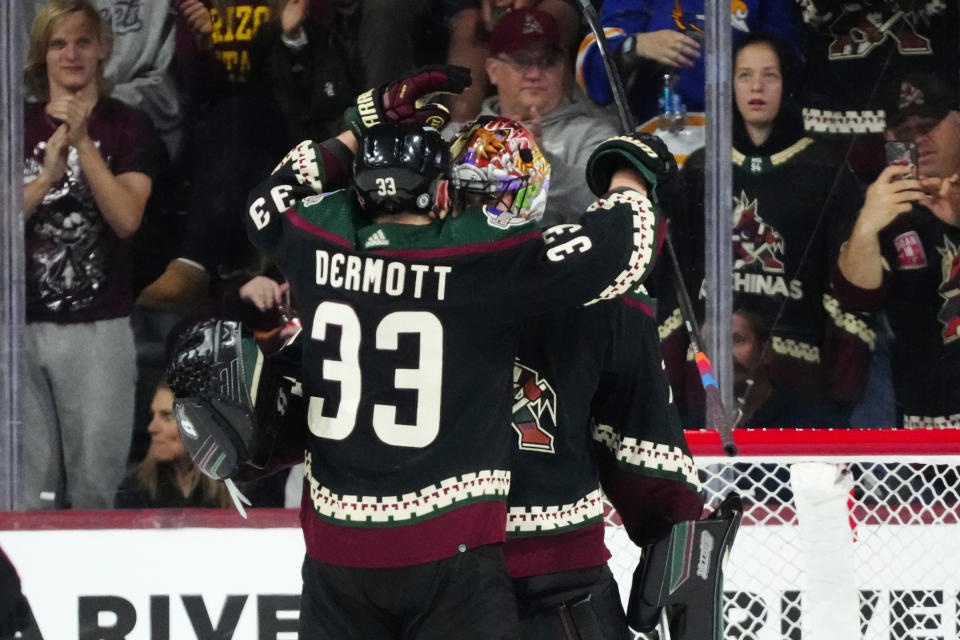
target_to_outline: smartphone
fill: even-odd
[[[899,179],[916,179],[918,176],[917,168],[918,162],[918,157],[917,144],[912,141],[886,141],[885,146],[886,165],[891,166],[905,166],[910,170],[906,173],[901,175]]]

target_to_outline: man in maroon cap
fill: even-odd
[[[497,94],[483,101],[480,115],[502,116],[521,122],[533,133],[551,166],[551,184],[544,225],[576,221],[584,210],[595,198],[588,189],[584,178],[587,158],[600,142],[617,134],[617,130],[610,119],[575,88],[569,51],[564,45],[557,21],[551,14],[536,8],[518,8],[509,12],[496,23],[489,41],[489,56],[484,63],[488,78],[497,89]],[[444,132],[454,134],[458,127],[452,123]]]
[[[960,116],[957,87],[932,73],[918,73],[903,77],[891,87],[892,107],[887,109],[886,139],[916,143],[917,167],[895,164],[887,167],[867,190],[865,202],[850,236],[841,251],[835,281],[838,297],[845,306],[858,310],[885,309],[897,339],[893,349],[893,370],[896,402],[905,428],[960,427],[960,188],[956,185],[960,166]]]

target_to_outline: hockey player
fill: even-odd
[[[517,206],[504,216],[471,206],[458,216],[444,219],[450,204],[448,149],[435,130],[417,125],[380,124],[390,114],[379,91],[361,95],[354,123],[363,135],[354,166],[354,189],[326,193],[328,148],[305,144],[251,194],[249,228],[252,241],[274,258],[287,279],[304,324],[303,376],[309,434],[302,522],[307,545],[300,623],[303,636],[384,638],[405,637],[499,638],[516,636],[512,592],[498,543],[504,538],[510,455],[508,386],[522,318],[624,293],[647,276],[657,248],[659,220],[645,194],[647,182],[654,183],[661,160],[639,141],[625,137],[598,147],[595,170],[609,195],[594,205],[579,225],[565,225],[541,236],[534,223],[515,213],[536,197],[540,185],[525,178],[505,182],[501,196]],[[495,131],[490,144],[523,144],[507,131]],[[519,168],[526,174],[534,155],[518,146]]]
[[[591,640],[631,638],[615,581],[606,563],[610,555],[604,543],[604,505],[600,485],[615,505],[632,539],[640,546],[665,535],[676,521],[700,518],[703,506],[696,469],[690,456],[665,377],[651,302],[640,285],[620,298],[579,309],[546,314],[525,323],[514,367],[512,480],[508,502],[506,556],[518,600],[522,638],[529,640],[576,638]],[[513,165],[508,147],[482,155],[470,151],[485,146],[485,139],[501,120],[480,120],[469,133],[461,134],[460,151],[454,158],[454,184],[464,189],[466,198],[497,192],[499,167]],[[653,136],[642,139],[654,149],[663,145]],[[599,177],[587,176],[594,188],[604,188]],[[507,212],[507,203],[499,200],[493,207]],[[662,147],[662,158],[670,154]]]
[[[853,229],[840,254],[834,282],[840,301],[854,309],[885,309],[896,339],[893,348],[894,393],[904,428],[960,427],[960,321],[960,189],[955,185],[960,168],[960,114],[956,86],[931,73],[916,73],[901,77],[892,87],[895,100],[889,110],[887,140],[915,141],[919,152],[918,167],[892,166],[885,169],[867,191],[866,198]],[[910,171],[918,172],[920,179],[903,175]]]

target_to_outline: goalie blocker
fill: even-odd
[[[628,624],[637,631],[650,633],[655,627],[665,609],[670,640],[722,640],[724,635],[722,615],[723,567],[737,532],[743,513],[742,502],[738,494],[730,493],[707,519],[678,522],[667,536],[643,548],[640,563],[634,573],[627,614]]]
[[[194,462],[205,475],[218,480],[246,476],[257,476],[269,472],[279,438],[297,435],[283,432],[284,424],[306,424],[305,404],[299,384],[291,377],[281,376],[282,366],[265,366],[265,357],[252,335],[245,334],[239,322],[212,319],[200,322],[189,328],[178,341],[168,372],[168,382],[175,395],[174,412],[181,439]],[[303,444],[297,448],[302,456]]]

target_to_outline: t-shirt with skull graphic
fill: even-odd
[[[120,240],[104,219],[81,167],[76,148],[69,148],[65,176],[51,188],[26,224],[26,278],[28,322],[48,321],[62,323],[89,322],[129,315],[133,301],[131,289],[131,258],[128,243]],[[152,177],[155,173],[158,144],[152,125],[146,115],[114,99],[102,99],[95,106],[88,120],[88,133],[114,176],[129,172],[140,172]],[[43,104],[29,103],[25,105],[24,185],[34,180],[42,169],[47,141],[60,124],[45,112]]]

